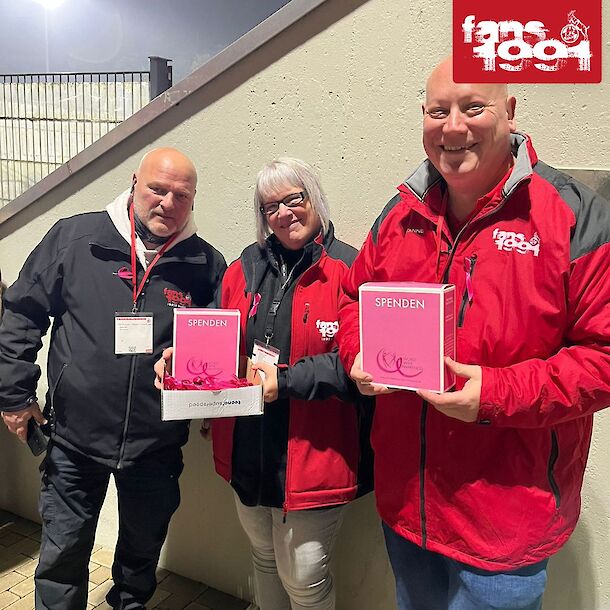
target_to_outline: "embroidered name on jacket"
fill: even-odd
[[[171,307],[191,307],[192,301],[191,295],[188,293],[184,293],[180,291],[164,288],[164,294],[167,300],[167,305]]]
[[[528,242],[524,234],[511,231],[506,231],[495,228],[492,235],[493,240],[496,245],[498,250],[509,252],[514,250],[520,254],[526,254],[531,251],[535,257],[539,256],[541,241],[539,236],[536,231]]]
[[[322,321],[318,319],[316,322],[316,327],[320,333],[323,341],[330,341],[334,337],[338,330],[339,326],[338,321]]]

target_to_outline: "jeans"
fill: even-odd
[[[165,539],[170,518],[179,505],[180,497],[178,478],[182,470],[182,456],[179,448],[145,456],[135,464],[116,471],[83,455],[52,443],[42,464],[42,484],[39,507],[43,525],[39,563],[35,573],[35,610],[82,610],[86,608],[88,588],[88,564],[92,549],[99,515],[106,493],[110,475],[114,475],[118,496],[119,532],[112,569],[114,584],[107,595],[107,602],[116,610],[144,610],[146,601],[153,595],[156,587],[155,573],[161,548]]]
[[[395,533],[390,527],[383,523],[386,546],[395,578],[398,610],[540,610],[547,577],[546,570],[548,559],[513,571],[494,572],[476,568],[424,549]]]
[[[335,610],[335,590],[329,563],[331,553],[342,518],[343,506],[323,509],[292,511],[285,514],[282,509],[259,506],[253,507],[244,506],[235,495],[237,511],[241,524],[251,543],[257,602],[261,610]]]

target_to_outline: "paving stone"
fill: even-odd
[[[9,530],[24,536],[28,536],[40,530],[41,528],[40,524],[35,523],[31,521],[18,517],[16,517],[13,522],[8,525]]]
[[[111,573],[111,569],[105,566],[100,566],[95,570],[89,573],[89,581],[90,581],[96,584],[100,584],[111,578],[112,574]]]
[[[14,593],[20,596],[20,597],[24,597],[28,594],[34,591],[35,585],[34,579],[33,575],[27,577],[19,583],[11,587],[9,590]]]
[[[7,547],[0,547],[0,564],[3,565],[11,561],[14,561],[16,555],[20,554],[18,551],[13,549],[13,545]]]
[[[20,534],[7,529],[0,532],[0,546],[4,547],[8,547],[25,538],[25,537]]]
[[[2,509],[0,509],[0,526],[4,526],[6,524],[11,523],[15,520],[15,516],[14,514],[9,512]]]
[[[34,610],[35,600],[33,592],[22,598],[20,600],[12,604],[8,608],[8,610]]]
[[[16,570],[20,569],[27,564],[32,561],[32,559],[23,555],[13,555],[12,557],[6,558],[0,562],[0,576],[4,576],[6,574]]]
[[[11,604],[8,608],[8,610],[34,610],[35,601],[34,596],[33,592]]]
[[[15,585],[23,581],[26,578],[20,574],[16,572],[9,572],[0,578],[0,592],[6,591]]]
[[[14,554],[21,554],[29,556],[31,558],[38,558],[40,549],[40,544],[38,541],[27,538],[25,538],[20,541],[2,550],[4,552],[10,551]]]
[[[239,599],[210,587],[194,601],[197,603],[208,607],[212,610],[245,610],[250,604],[250,602]]]
[[[114,552],[108,549],[101,548],[91,555],[91,559],[92,561],[108,568],[112,567]]]
[[[159,610],[184,610],[194,599],[194,595],[181,592],[183,593],[174,593],[170,594],[164,599],[158,602],[156,608]]]
[[[36,568],[40,544],[40,526],[0,509],[0,610],[34,610],[34,572]],[[210,588],[199,582],[174,574],[163,568],[157,568],[156,575],[159,586],[147,606],[151,610],[258,610],[255,605]],[[112,585],[111,568],[114,552],[95,544],[90,561],[89,599],[85,610],[112,610],[105,600],[105,596]]]
[[[38,559],[30,559],[30,560],[20,565],[15,567],[15,571],[16,571],[25,576],[30,576],[34,575],[36,568],[38,564]]]
[[[194,600],[206,588],[202,583],[171,573],[163,580],[162,589],[171,593],[179,593],[192,596],[191,600]]]
[[[88,602],[95,606],[99,605],[105,601],[105,597],[107,593],[110,589],[112,585],[112,581],[107,581],[95,587],[96,588],[89,592],[88,598]]]
[[[167,569],[163,568],[157,568],[156,571],[156,579],[158,584],[162,582],[170,573]]]
[[[169,592],[159,588],[157,588],[151,599],[147,603],[148,607],[152,609],[159,608],[157,604],[161,602],[171,595]]]
[[[11,604],[21,599],[16,595],[8,591],[4,591],[0,593],[0,609],[3,609],[7,607]]]

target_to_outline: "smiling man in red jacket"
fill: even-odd
[[[345,281],[339,319],[339,342],[342,360],[363,393],[378,395],[372,438],[375,454],[375,484],[378,510],[383,521],[386,543],[396,580],[399,609],[478,610],[493,608],[539,610],[546,581],[547,559],[564,545],[576,525],[594,413],[610,403],[610,205],[586,187],[538,160],[529,137],[515,131],[515,100],[503,85],[453,83],[450,58],[441,63],[429,77],[423,109],[423,140],[428,159],[403,183],[374,224]],[[366,281],[448,282],[457,285],[457,362],[447,362],[459,377],[457,391],[445,393],[393,391],[376,383],[360,366],[358,287]]]

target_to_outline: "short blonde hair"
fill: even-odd
[[[254,197],[254,206],[257,240],[260,245],[264,246],[266,238],[271,234],[266,217],[260,210],[262,204],[276,193],[289,186],[301,189],[305,192],[320,221],[323,235],[327,232],[330,222],[330,217],[328,203],[318,178],[313,168],[303,161],[295,158],[287,157],[280,157],[265,165],[259,172],[257,176]]]

